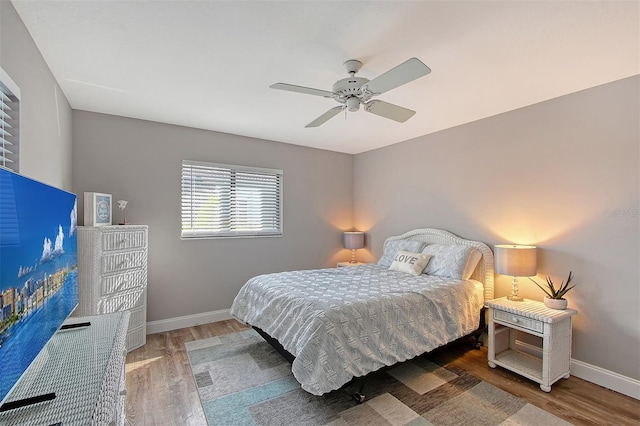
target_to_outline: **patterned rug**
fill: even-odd
[[[359,405],[351,397],[361,386],[357,383],[319,397],[303,391],[292,374],[290,364],[252,329],[228,335],[186,343],[189,358],[203,408],[209,425],[239,426],[244,425],[412,425],[570,425],[561,419],[471,375],[463,370],[451,366],[441,367],[421,357],[369,375],[364,390],[366,401]]]

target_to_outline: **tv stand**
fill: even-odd
[[[79,318],[69,318],[65,323],[68,327],[57,332],[38,355],[6,398],[5,403],[9,405],[21,400],[26,400],[43,395],[55,393],[55,399],[46,400],[0,412],[0,425],[34,425],[69,424],[123,425],[125,420],[124,405],[125,391],[124,368],[126,338],[130,312],[120,312],[111,314]]]

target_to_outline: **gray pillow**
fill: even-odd
[[[386,242],[383,249],[383,254],[379,260],[378,265],[390,267],[397,253],[401,250],[403,250],[416,253],[420,253],[425,243],[419,241],[413,240],[395,240]]]

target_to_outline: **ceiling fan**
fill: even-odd
[[[306,128],[320,126],[343,110],[358,111],[362,103],[365,111],[402,123],[406,121],[414,115],[415,111],[380,100],[372,98],[426,75],[431,72],[430,68],[416,58],[411,58],[372,80],[355,76],[362,66],[362,62],[354,59],[348,60],[343,64],[350,76],[334,83],[331,91],[311,88],[283,83],[277,83],[270,86],[270,88],[289,91],[335,99],[342,105],[332,108],[305,126]]]

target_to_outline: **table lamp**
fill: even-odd
[[[344,232],[343,241],[344,248],[351,249],[352,251],[352,255],[350,263],[357,263],[356,260],[355,253],[357,249],[364,248],[364,232],[355,231],[353,232]]]
[[[517,277],[531,277],[537,275],[537,250],[535,246],[512,245],[496,245],[494,254],[495,260],[495,272],[499,274],[512,276],[512,293],[507,299],[514,301],[523,301],[522,297],[518,296],[518,282]]]

